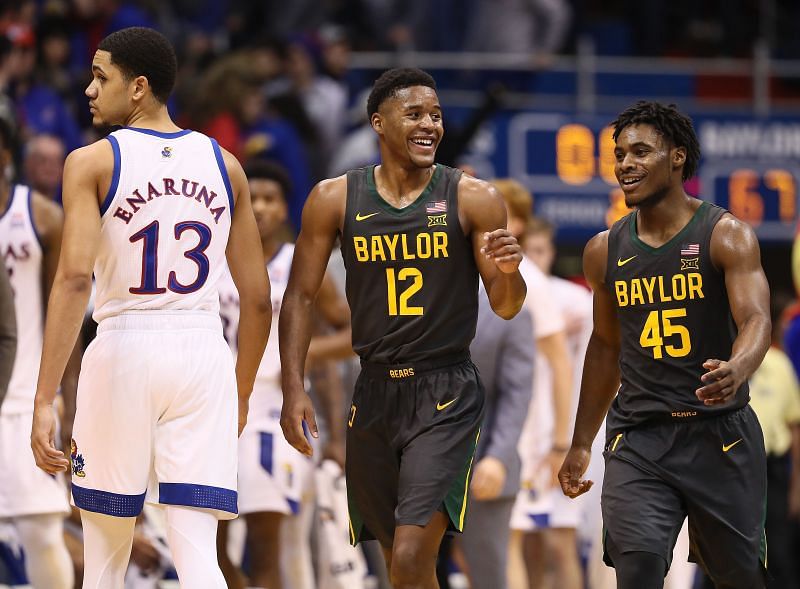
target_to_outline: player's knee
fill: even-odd
[[[417,543],[396,541],[393,548],[391,559],[390,579],[393,586],[398,588],[418,586],[432,578],[435,573],[436,555],[427,553]]]
[[[654,553],[639,551],[614,555],[614,565],[616,572],[618,589],[662,589],[666,572],[666,562],[663,557]]]
[[[719,589],[763,589],[766,585],[763,571],[760,565],[755,569],[749,570],[733,569],[725,572],[720,575],[715,575],[714,580],[715,586]]]

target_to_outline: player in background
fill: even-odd
[[[302,534],[282,534],[282,529],[291,524],[288,520],[312,520],[313,502],[304,501],[304,496],[313,495],[313,462],[288,444],[282,434],[279,423],[282,401],[277,333],[273,329],[259,367],[250,404],[248,423],[239,440],[239,511],[246,521],[246,550],[250,556],[248,587],[313,589],[314,583],[307,528]],[[287,194],[291,194],[290,181],[286,172],[276,164],[255,160],[244,166],[260,237],[264,263],[270,278],[273,325],[277,323],[293,257],[294,245],[283,240],[281,231],[288,218]],[[314,364],[325,359],[346,357],[352,354],[349,324],[349,308],[331,279],[325,277],[314,306],[328,324],[338,328],[333,334],[312,338],[309,351],[309,363]],[[220,311],[227,340],[235,355],[239,318],[239,300],[235,284],[227,276],[220,286]],[[223,522],[219,528],[218,556],[229,587],[235,589],[245,587],[243,580],[223,548],[227,539],[227,525]],[[330,428],[335,443],[342,443],[343,428]],[[288,543],[286,538],[295,538],[295,543]]]
[[[525,304],[531,312],[536,348],[532,397],[518,445],[519,454],[522,460],[521,487],[511,518],[512,533],[509,559],[512,579],[527,576],[529,587],[538,588],[548,581],[552,560],[546,556],[543,538],[535,531],[548,526],[553,499],[553,491],[558,483],[556,474],[569,440],[570,408],[572,393],[572,365],[568,348],[566,325],[563,315],[546,276],[530,259],[524,256],[519,268],[528,288]],[[508,213],[508,230],[521,242],[532,215],[533,196],[521,183],[513,179],[497,179],[492,182],[504,199]]]
[[[463,530],[472,460],[483,414],[484,394],[469,352],[478,313],[478,275],[482,277],[493,311],[506,319],[515,315],[523,303],[526,287],[517,269],[521,258],[519,246],[505,228],[506,218],[501,199],[489,185],[435,162],[435,153],[443,134],[442,113],[433,79],[422,70],[399,68],[384,72],[375,82],[368,101],[368,114],[380,144],[381,164],[352,171],[316,185],[307,199],[279,324],[284,402],[281,425],[289,443],[307,455],[312,449],[302,430],[305,422],[316,437],[315,413],[302,381],[311,327],[310,313],[336,238],[340,236],[347,273],[346,292],[352,315],[353,347],[363,362],[348,421],[346,471],[352,543],[374,538],[380,541],[395,588],[436,588],[435,563],[440,543],[446,529]]]
[[[525,254],[546,276],[552,294],[564,319],[567,347],[572,368],[572,391],[568,421],[570,425],[567,436],[571,437],[579,393],[580,376],[583,366],[583,360],[592,328],[592,309],[591,294],[586,288],[551,274],[556,255],[555,236],[555,227],[544,219],[534,217],[528,222],[522,242]],[[539,557],[550,568],[549,587],[561,589],[580,589],[583,585],[583,574],[578,549],[580,545],[577,531],[580,525],[586,505],[585,501],[574,501],[565,497],[558,486],[551,492],[552,504],[547,523],[531,533],[539,536],[544,550]]]
[[[15,360],[17,340],[16,317],[13,292],[3,256],[0,260],[0,408],[7,392]]]
[[[747,380],[763,360],[770,341],[769,290],[761,265],[758,242],[751,228],[723,209],[687,195],[682,184],[695,174],[701,151],[690,119],[671,105],[641,101],[622,112],[614,122],[615,173],[627,203],[634,211],[588,242],[584,252],[584,273],[593,290],[594,327],[586,355],[573,443],[559,474],[564,493],[575,498],[593,485],[583,477],[589,462],[591,445],[604,417],[608,413],[602,501],[606,562],[615,567],[619,589],[661,588],[671,561],[675,538],[688,515],[691,555],[721,589],[758,589],[764,587],[766,544],[763,527],[766,492],[766,461],[762,431],[750,405]]]
[[[24,550],[27,576],[34,588],[72,589],[73,569],[63,538],[63,519],[69,508],[66,490],[61,476],[51,477],[37,468],[30,446],[30,433],[43,336],[46,298],[51,289],[61,246],[63,219],[62,210],[47,198],[23,185],[11,184],[4,174],[0,179],[0,250],[4,258],[13,292],[18,337],[16,358],[7,393],[0,410],[0,458],[7,474],[0,478],[0,518],[7,518],[13,523]],[[61,424],[62,429],[70,432],[77,384],[77,366],[75,356],[60,382],[64,403],[70,410]],[[0,121],[0,170],[11,164],[12,135],[7,125]],[[65,351],[67,357],[76,342],[69,342]]]
[[[49,303],[31,439],[38,466],[52,474],[72,468],[72,498],[81,511],[85,555],[84,588],[121,588],[130,553],[135,521],[146,500],[165,507],[168,543],[182,586],[200,589],[226,587],[216,556],[217,518],[234,518],[237,508],[236,483],[237,432],[246,424],[248,401],[270,327],[269,289],[246,179],[239,163],[210,138],[175,126],[165,106],[175,80],[177,64],[173,48],[159,32],[136,26],[113,33],[101,41],[92,61],[92,80],[86,90],[94,125],[122,126],[106,138],[71,153],[65,165],[63,198],[65,221],[62,249]],[[54,395],[83,319],[95,273],[97,288],[93,318],[99,323],[97,336],[84,354],[70,460],[55,447]],[[239,351],[235,367],[222,334],[217,286],[227,261],[240,295]]]

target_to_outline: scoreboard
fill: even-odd
[[[476,138],[465,161],[473,165],[482,177],[512,176],[524,183],[534,194],[534,212],[558,225],[560,241],[583,242],[628,212],[614,175],[614,144],[609,123],[615,115],[584,117],[561,113],[524,113],[502,112]],[[798,218],[798,187],[800,183],[800,118],[762,121],[754,119],[692,116],[700,142],[702,156],[696,177],[685,184],[687,192],[729,209],[735,215],[751,224],[762,241],[787,241],[793,239]]]

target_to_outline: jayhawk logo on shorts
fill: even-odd
[[[85,477],[86,475],[84,471],[85,462],[83,456],[79,454],[77,445],[74,439],[71,439],[71,444],[70,455],[73,475],[79,477]]]

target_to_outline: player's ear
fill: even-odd
[[[133,91],[132,98],[135,100],[141,100],[142,98],[150,87],[149,84],[149,80],[144,76],[138,76],[131,81]]]
[[[679,167],[684,165],[686,161],[686,147],[677,147],[672,149],[672,162],[674,167]]]
[[[379,134],[383,134],[382,117],[378,112],[374,112],[370,118],[370,122],[373,129]]]

